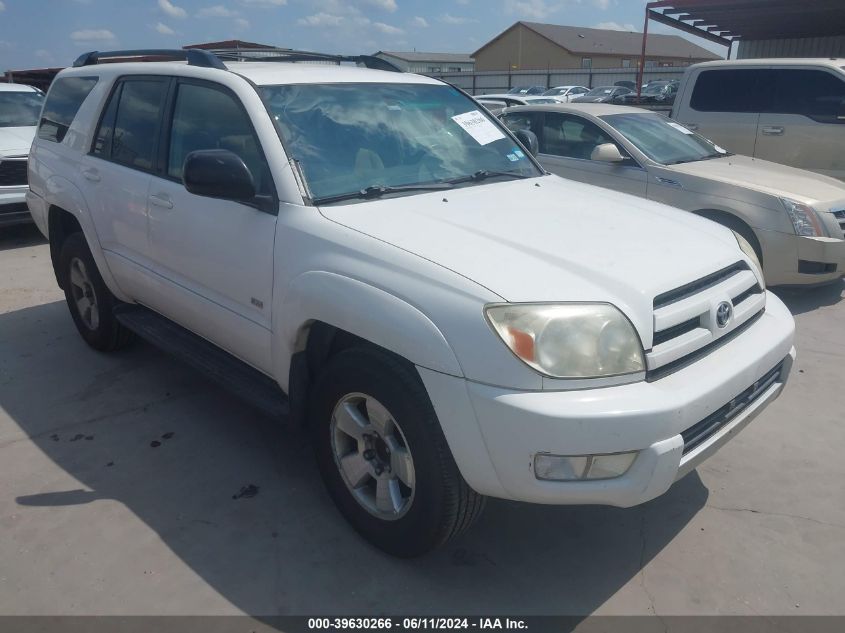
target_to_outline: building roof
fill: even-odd
[[[642,46],[642,33],[558,25],[521,21],[508,28],[506,32],[520,24],[572,53],[583,55],[609,55],[633,57],[640,57]],[[716,60],[722,57],[677,35],[649,34],[647,42],[647,56],[652,57],[679,58],[690,58],[700,60]],[[473,57],[504,34],[504,32],[473,53]]]
[[[182,47],[183,49],[194,48],[207,50],[230,49],[275,49],[275,46],[238,40],[224,40],[226,41],[209,42],[187,45]]]
[[[443,62],[466,63],[474,63],[472,56],[467,53],[453,53],[421,52],[416,51],[408,52],[384,51],[379,51],[373,55],[387,55],[409,62]]]

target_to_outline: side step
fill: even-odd
[[[204,339],[154,311],[139,305],[121,304],[113,312],[120,323],[140,337],[181,361],[195,368],[214,381],[272,417],[283,417],[289,414],[288,397],[272,379]]]

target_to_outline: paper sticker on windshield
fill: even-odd
[[[476,109],[462,114],[450,117],[469,134],[481,145],[486,145],[497,140],[504,139],[505,135],[486,117]]]
[[[518,148],[514,147],[511,152],[518,157],[520,159],[524,158],[525,156],[523,152]]]
[[[694,132],[683,126],[677,123],[669,121],[668,125],[685,134],[693,136]]]
[[[509,161],[514,162],[516,162],[520,160],[519,157],[515,156],[517,155],[512,153],[506,155]]]

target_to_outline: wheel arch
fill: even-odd
[[[761,244],[754,230],[748,222],[741,216],[733,212],[721,209],[706,208],[693,211],[693,213],[701,217],[708,219],[737,232],[750,242],[756,253],[761,264],[763,263],[763,252]]]

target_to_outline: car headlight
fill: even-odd
[[[512,352],[521,360],[540,373],[557,378],[593,378],[614,376],[642,372],[645,368],[642,344],[631,322],[613,305],[601,303],[568,304],[502,304],[488,306],[485,311],[490,324]]]
[[[765,291],[765,278],[764,278],[762,265],[754,248],[748,240],[736,231],[732,231],[740,248],[743,252],[752,262],[755,267],[758,274],[758,277],[761,281],[761,286]]]
[[[787,212],[793,225],[796,234],[800,236],[815,237],[822,237],[826,235],[823,225],[815,210],[810,206],[800,202],[786,198],[779,198]]]

